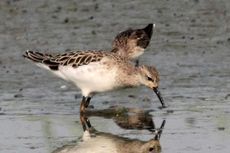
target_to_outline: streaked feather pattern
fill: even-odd
[[[27,50],[23,56],[33,61],[34,62],[44,64],[50,68],[52,70],[58,70],[59,65],[66,66],[71,66],[75,68],[80,67],[78,66],[86,65],[92,62],[96,62],[101,60],[104,56],[109,55],[105,52],[101,51],[74,51],[66,53],[53,55],[52,54],[48,54]]]

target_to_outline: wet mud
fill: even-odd
[[[160,73],[160,89],[165,102],[169,106],[165,109],[158,109],[160,105],[156,96],[152,91],[145,88],[127,89],[97,95],[92,99],[90,120],[94,128],[102,132],[130,139],[136,139],[140,141],[147,141],[154,137],[148,129],[152,119],[158,128],[165,119],[166,123],[160,141],[162,152],[167,153],[192,153],[196,152],[207,153],[215,152],[228,153],[230,149],[230,76],[230,2],[226,0],[214,1],[197,0],[175,1],[170,0],[116,1],[109,1],[95,0],[79,1],[41,0],[37,1],[27,0],[5,0],[0,2],[0,93],[0,153],[25,152],[38,152],[49,153],[65,145],[79,143],[83,134],[79,113],[79,106],[81,98],[81,94],[73,85],[55,77],[48,72],[35,66],[22,57],[23,52],[28,49],[46,52],[61,52],[73,49],[81,50],[96,49],[110,49],[113,38],[121,31],[130,27],[141,28],[150,23],[156,24],[150,44],[145,53],[140,59],[140,64],[155,65]],[[137,109],[148,114],[143,116],[130,119],[120,117],[116,110],[117,106],[122,107],[121,113],[127,114],[127,110]],[[138,114],[134,110],[133,114]]]

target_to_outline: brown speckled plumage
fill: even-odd
[[[151,39],[152,35],[153,24],[150,24],[145,27],[146,28],[140,29],[130,29],[123,31],[116,36],[112,44],[113,48],[111,51],[120,55],[128,57],[130,59],[134,59],[141,55],[142,54],[144,49],[148,46]]]
[[[135,67],[131,61],[125,56],[121,56],[116,53],[104,51],[72,51],[61,54],[49,54],[41,53],[33,51],[25,51],[24,57],[36,63],[37,65],[49,70],[56,75],[61,78],[67,81],[72,82],[82,90],[83,99],[81,105],[81,112],[83,112],[85,107],[88,107],[83,103],[89,103],[90,99],[95,93],[108,91],[121,88],[134,87],[144,85],[152,89],[156,92],[159,98],[160,94],[157,89],[159,82],[159,78],[157,70],[152,66],[141,66]],[[160,99],[163,106],[164,106],[162,97]]]
[[[96,62],[100,61],[103,57],[109,57],[114,59],[119,62],[120,61],[124,62],[127,61],[128,63],[128,60],[124,57],[117,56],[117,54],[104,51],[73,51],[61,54],[49,54],[32,51],[27,50],[23,56],[37,63],[45,64],[45,65],[49,66],[51,70],[58,70],[58,67],[61,66],[71,66],[75,68],[80,67],[78,66],[86,65],[92,62]]]
[[[157,132],[155,134],[151,134],[156,137],[149,140],[145,140],[145,141],[137,139],[133,139],[120,136],[109,133],[97,131],[92,125],[87,117],[83,117],[83,115],[80,115],[81,121],[83,128],[84,131],[81,142],[75,145],[67,145],[60,148],[54,151],[53,153],[81,153],[85,152],[90,153],[88,152],[101,153],[160,153],[161,151],[160,137],[162,133],[162,129],[165,127],[161,126],[161,132]]]

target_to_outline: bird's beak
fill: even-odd
[[[166,120],[163,120],[163,121],[160,128],[156,130],[155,134],[156,133],[154,140],[160,140],[161,135],[163,131],[164,126],[166,122]]]
[[[153,23],[149,24],[143,29],[146,33],[151,40],[151,38],[153,30],[153,24],[151,24]]]
[[[156,86],[154,89],[153,87],[153,90],[156,94],[160,101],[162,105],[162,108],[166,108],[165,103],[164,105],[164,101],[162,97],[160,92]]]

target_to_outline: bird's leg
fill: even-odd
[[[90,103],[91,97],[87,97],[83,96],[80,106],[80,113],[84,113],[86,108],[88,107],[89,103]]]
[[[88,130],[87,129],[86,123],[85,120],[85,115],[82,113],[80,113],[80,119],[83,130],[84,131]]]
[[[83,131],[87,131],[86,130],[91,128],[92,127],[90,122],[88,118],[89,117],[85,117],[87,116],[83,113],[81,113],[80,116],[80,120],[82,125]]]
[[[86,109],[89,105],[91,98],[92,97],[87,97],[85,103],[85,107]]]
[[[85,117],[85,121],[87,125],[88,128],[90,129],[92,126],[88,118],[89,117]]]
[[[85,107],[86,97],[84,96],[83,95],[82,100],[80,106],[80,114],[85,112]]]

